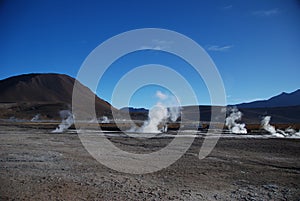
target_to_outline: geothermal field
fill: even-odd
[[[299,105],[293,105],[253,108],[248,108],[242,105],[232,106],[180,106],[173,97],[158,91],[156,95],[158,99],[157,104],[149,110],[129,108],[116,109],[107,102],[97,97],[87,88],[82,85],[79,105],[77,114],[72,103],[72,93],[75,79],[65,75],[49,74],[30,74],[9,78],[0,82],[0,104],[0,200],[300,200],[300,134]],[[299,90],[290,94],[282,94],[272,99],[279,100],[287,98],[295,101],[300,94]],[[96,116],[91,115],[84,107],[91,98],[95,99],[95,108]],[[216,112],[214,117],[212,111]]]
[[[222,0],[209,1],[199,0],[178,1],[158,0],[116,0],[112,1],[96,0],[0,0],[0,201],[230,201],[300,201],[300,23],[300,0],[254,0],[250,1]]]
[[[180,159],[169,166],[159,171],[146,174],[129,174],[113,170],[100,163],[91,156],[82,144],[73,124],[74,119],[70,111],[61,111],[62,122],[47,122],[39,120],[38,116],[28,121],[1,121],[0,130],[1,155],[0,168],[1,173],[0,200],[7,200],[300,200],[300,142],[299,133],[296,129],[277,130],[270,123],[270,117],[266,116],[262,120],[260,129],[247,133],[246,124],[239,123],[242,113],[235,108],[230,109],[223,130],[217,130],[212,134],[208,134],[204,128],[197,128],[197,131],[187,129],[193,126],[186,126],[179,131],[171,128],[171,124],[161,125],[161,121],[152,118],[169,113],[160,107],[149,113],[149,119],[137,127],[130,127],[128,123],[122,123],[128,130],[118,131],[107,117],[85,123],[87,129],[79,131],[85,134],[92,134],[101,139],[107,138],[118,148],[132,153],[143,154],[158,151],[166,146],[175,138],[183,142],[188,138],[194,138],[193,143]],[[211,139],[220,137],[215,147],[209,155],[203,159],[199,159],[199,151],[205,139]],[[108,158],[113,162],[118,163],[118,155]],[[95,125],[101,125],[102,131],[96,129]],[[173,150],[169,153],[171,157],[177,150]],[[105,131],[103,128],[110,128],[111,131]],[[180,149],[180,143],[176,149]],[[150,167],[152,162],[148,161]]]

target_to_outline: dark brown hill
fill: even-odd
[[[12,115],[17,115],[14,117],[20,118],[28,116],[28,118],[34,114],[41,113],[48,118],[57,118],[57,116],[52,114],[58,114],[59,110],[64,109],[71,109],[73,87],[75,79],[69,76],[61,74],[28,74],[11,77],[0,81],[0,101],[2,113],[2,118],[6,118]],[[95,97],[95,107],[98,115],[102,115],[111,116],[111,110],[116,110],[107,102],[94,95],[92,91],[80,83],[80,97],[84,98],[89,97]]]
[[[8,78],[0,81],[0,102],[47,102],[58,102],[71,103],[72,94],[74,79],[70,77],[65,75],[55,74],[27,74]]]

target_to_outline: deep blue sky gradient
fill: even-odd
[[[46,73],[51,72],[63,73],[75,77],[83,61],[92,50],[104,41],[117,34],[134,29],[154,27],[174,30],[187,36],[199,43],[213,59],[223,79],[229,104],[268,98],[282,92],[292,92],[300,87],[300,1],[292,0],[215,1],[202,1],[194,0],[182,1],[160,0],[144,1],[133,0],[123,1],[84,1],[8,0],[0,2],[0,79],[20,74],[38,72]],[[205,85],[194,74],[191,70],[181,70],[188,69],[187,64],[172,56],[164,53],[140,52],[115,62],[100,84],[96,94],[109,101],[114,85],[123,74],[137,66],[155,62],[171,66],[175,69],[191,79],[194,90],[198,92],[201,104],[209,104],[209,100]],[[154,93],[151,87],[137,93],[130,104],[136,107],[151,107],[155,101],[152,94],[147,97],[147,93]]]

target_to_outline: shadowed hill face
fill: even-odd
[[[40,104],[53,104],[60,103],[60,109],[62,104],[63,104],[70,108],[72,104],[72,97],[73,87],[75,79],[69,76],[61,74],[27,74],[8,78],[0,81],[0,103],[13,103],[22,104],[26,103],[31,105]],[[84,99],[88,97],[89,98],[95,98],[95,107],[98,115],[111,115],[111,110],[118,110],[114,108],[107,102],[94,95],[94,93],[89,89],[81,84],[80,85],[80,97],[82,97],[82,102],[84,105]]]
[[[74,79],[70,77],[65,75],[55,74],[30,74],[26,75],[22,75],[13,77],[0,81],[0,102],[60,102],[71,103],[72,94]]]

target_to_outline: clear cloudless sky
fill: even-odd
[[[0,80],[11,76],[28,73],[61,73],[75,77],[83,62],[90,52],[100,44],[111,37],[129,30],[143,28],[158,28],[169,29],[183,34],[194,40],[204,48],[213,60],[217,67],[224,82],[228,104],[240,103],[260,99],[265,99],[283,92],[292,92],[300,87],[300,2],[295,0],[254,0],[250,1],[224,0],[201,1],[197,0],[178,1],[166,0],[125,0],[94,1],[40,0],[1,0],[0,5]],[[207,91],[201,79],[196,77],[194,72],[188,68],[188,64],[172,55],[157,51],[141,51],[120,59],[113,64],[101,81],[96,92],[100,97],[110,102],[113,87],[123,75],[137,66],[152,63],[158,63],[172,67],[184,76],[189,78],[195,91],[199,96],[200,104],[210,104]],[[154,95],[157,90],[168,91],[156,86],[147,86],[136,92],[129,105],[136,107],[151,107],[156,101]],[[116,103],[116,107],[127,106]],[[188,101],[181,104],[189,105]]]

